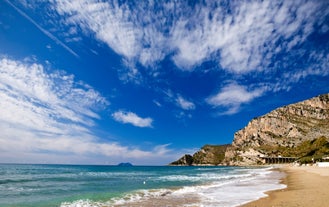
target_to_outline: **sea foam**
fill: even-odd
[[[60,207],[89,207],[112,206],[133,206],[146,204],[178,206],[199,206],[216,207],[214,206],[231,207],[238,206],[251,201],[267,196],[265,192],[272,190],[285,188],[286,186],[280,183],[280,179],[285,175],[278,171],[274,171],[269,168],[254,168],[250,169],[246,168],[240,168],[221,174],[212,173],[206,170],[206,173],[198,174],[190,177],[186,175],[176,175],[160,176],[158,180],[181,181],[192,180],[199,182],[198,184],[194,185],[177,188],[172,188],[150,189],[139,190],[129,193],[122,197],[113,198],[106,202],[93,202],[89,200],[81,200],[70,203],[63,203]]]

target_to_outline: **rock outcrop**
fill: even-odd
[[[227,165],[256,165],[263,164],[265,158],[295,158],[302,163],[307,163],[311,161],[320,160],[324,157],[329,157],[329,94],[324,94],[304,101],[278,108],[265,115],[251,120],[246,127],[240,130],[234,134],[234,139],[232,145],[206,145],[193,155],[185,155],[170,165],[218,165],[222,164]]]
[[[191,155],[187,154],[185,154],[185,155],[176,161],[175,161],[171,163],[170,164],[170,165],[181,166],[191,166],[193,163],[193,157]]]
[[[251,120],[246,127],[235,133],[232,145],[226,150],[224,162],[229,165],[250,165],[261,164],[263,156],[281,156],[284,151],[288,155],[289,155],[288,151],[297,147],[307,140],[314,140],[320,137],[329,137],[329,94],[325,94],[307,100],[279,108],[263,116]]]
[[[217,165],[222,164],[223,161],[225,157],[226,148],[230,146],[231,145],[204,145],[200,150],[193,154],[193,156],[189,155],[184,155],[183,157],[176,161],[171,163],[170,165],[181,165],[185,166],[198,165]]]

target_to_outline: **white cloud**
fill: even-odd
[[[0,58],[0,129],[1,133],[0,140],[0,162],[57,163],[109,163],[114,164],[123,160],[132,160],[136,163],[165,164],[174,158],[172,154],[164,154],[170,150],[167,145],[154,146],[147,150],[143,150],[136,146],[124,146],[117,142],[109,141],[94,134],[96,126],[95,120],[100,119],[97,110],[104,108],[110,103],[90,86],[79,81],[75,81],[73,76],[59,71],[55,71],[51,73],[44,69],[42,65],[17,61],[6,58]],[[152,120],[148,118],[143,119],[131,113],[123,114],[122,119],[136,125],[143,126],[151,126]]]
[[[329,75],[329,69],[328,71],[329,65],[329,54],[317,52],[312,52],[310,55],[308,62],[313,62],[313,64],[307,68],[303,70],[299,70],[295,71],[294,70],[290,71],[286,71],[282,76],[284,81],[282,81],[281,85],[289,85],[292,83],[296,83],[303,79],[304,79],[310,76],[325,76]]]
[[[156,106],[161,107],[162,107],[162,105],[159,101],[155,100],[153,100],[153,102]]]
[[[126,83],[129,82],[133,82],[136,84],[140,84],[142,79],[141,76],[142,76],[140,72],[136,69],[135,63],[134,61],[124,60],[122,62],[125,67],[118,69],[119,79],[124,82]]]
[[[72,26],[77,25],[88,33],[93,32],[97,39],[104,42],[116,52],[130,61],[138,62],[145,66],[152,66],[169,55],[177,66],[182,69],[189,70],[207,60],[215,58],[223,69],[236,73],[244,73],[255,70],[265,70],[271,63],[271,59],[280,52],[285,52],[305,42],[307,38],[314,30],[313,26],[324,24],[326,20],[324,16],[328,15],[329,11],[325,9],[322,1],[257,1],[247,2],[243,1],[226,3],[225,7],[218,6],[216,2],[209,0],[202,4],[196,4],[192,7],[185,2],[162,2],[155,5],[150,1],[137,2],[138,4],[114,1],[108,2],[91,1],[87,0],[70,2],[61,0],[53,0],[55,10],[65,18],[66,22]]]
[[[63,119],[75,123],[87,125],[93,125],[92,118],[100,118],[91,108],[94,106],[107,105],[108,103],[100,94],[91,88],[85,88],[77,83],[74,82],[74,77],[61,72],[55,72],[51,74],[47,74],[41,65],[35,64],[28,65],[23,63],[4,58],[0,60],[1,73],[0,80],[0,88],[4,107],[10,109],[1,115],[8,116],[9,120],[14,119],[13,122],[23,121],[16,116],[11,116],[10,112],[14,112],[13,107],[17,107],[17,109],[21,109],[23,113],[27,113],[25,117],[33,122],[34,121],[42,121],[45,115],[52,118],[48,121],[59,119]],[[39,116],[38,118],[33,116]]]
[[[177,99],[176,97],[176,102],[178,106],[185,110],[193,110],[195,109],[195,105],[194,103],[183,98],[182,96],[178,95]]]
[[[312,2],[295,2],[289,1],[277,2],[269,1],[255,2],[242,2],[229,4],[227,9],[230,9],[231,13],[227,13],[226,8],[220,7],[214,8],[210,6],[198,8],[195,15],[183,17],[173,29],[173,40],[179,49],[177,54],[174,58],[175,63],[180,66],[188,68],[205,60],[212,58],[212,54],[218,51],[220,52],[220,58],[219,63],[224,69],[239,73],[255,70],[263,70],[270,64],[270,60],[275,54],[276,47],[284,47],[280,50],[290,50],[291,48],[304,42],[311,33],[320,16],[319,10],[322,5]],[[190,29],[189,28],[190,22],[199,22]]]
[[[173,115],[174,113],[175,117],[181,120],[183,120],[186,118],[192,118],[192,114],[190,113],[191,111],[196,109],[196,106],[194,102],[186,99],[180,94],[175,94],[172,90],[168,89],[169,90],[161,90],[161,92],[163,96],[164,101],[168,103],[173,104],[179,108],[177,111],[177,109],[173,110]]]
[[[226,114],[228,115],[237,113],[240,109],[240,105],[248,103],[252,101],[256,98],[261,96],[265,91],[265,88],[261,88],[252,90],[248,90],[246,87],[233,82],[227,85],[220,90],[216,95],[212,96],[207,99],[206,100],[207,103],[215,107],[221,107],[226,109],[226,111],[220,114]]]
[[[135,23],[129,20],[135,17],[132,16],[128,6],[124,4],[120,6],[118,2],[115,1],[111,3],[92,1],[77,1],[71,2],[58,0],[60,1],[55,1],[57,11],[61,14],[70,14],[70,17],[67,18],[68,22],[73,24],[77,23],[82,29],[88,32],[90,31],[94,33],[98,39],[108,44],[113,50],[119,54],[124,55],[127,59],[131,59],[135,58],[136,54],[140,52],[141,49],[138,43],[143,32],[133,24]]]
[[[136,113],[130,112],[118,111],[114,113],[113,112],[112,117],[117,121],[126,124],[131,124],[137,127],[152,127],[152,122],[154,121],[150,118],[142,118],[135,114]]]

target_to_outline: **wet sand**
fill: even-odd
[[[185,206],[192,207],[200,207],[200,199],[196,197],[194,196],[196,195],[186,195],[185,197],[179,196],[173,196],[168,190],[168,193],[165,193],[158,197],[153,197],[143,200],[144,199],[141,200],[129,203],[115,205],[111,205],[111,207],[181,207]]]
[[[247,204],[241,206],[244,207],[311,207],[320,207],[329,206],[329,167],[323,167],[307,166],[305,167],[283,167],[278,170],[281,170],[288,174],[287,175],[282,182],[287,185],[287,188],[282,190],[272,191],[267,193],[269,196]]]

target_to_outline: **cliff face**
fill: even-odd
[[[223,161],[225,157],[225,153],[228,146],[231,146],[229,145],[205,145],[205,146],[200,149],[202,150],[200,150],[193,155],[193,164],[196,165],[217,165],[222,164]]]
[[[193,157],[191,155],[187,154],[185,154],[185,155],[176,161],[175,161],[171,163],[170,164],[170,165],[179,166],[191,166],[193,163]]]
[[[225,155],[225,162],[230,165],[250,165],[259,164],[262,156],[280,156],[284,151],[286,156],[290,156],[286,149],[293,149],[300,145],[307,140],[313,140],[322,136],[329,137],[329,94],[324,94],[311,99],[279,108],[263,116],[251,120],[246,127],[235,133],[232,146],[227,149]],[[280,148],[286,150],[277,150]]]
[[[316,159],[320,160],[324,155],[329,156],[329,94],[325,94],[300,102],[279,108],[267,114],[250,121],[246,127],[235,133],[232,145],[206,145],[193,155],[185,155],[180,159],[170,164],[172,165],[217,165],[221,164],[232,165],[255,165],[263,163],[263,157],[298,157],[300,162],[308,162]]]
[[[183,157],[176,161],[171,163],[170,165],[184,165],[188,166],[193,165],[218,165],[222,163],[224,159],[226,150],[230,145],[205,145],[205,146],[200,149],[200,150],[193,154],[193,156],[189,155],[184,155]]]

